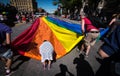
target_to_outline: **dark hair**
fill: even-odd
[[[47,41],[48,40],[44,40],[43,42]]]
[[[7,19],[0,22],[7,24],[5,25],[12,27],[16,24],[13,22],[17,21],[16,16],[16,15],[18,12],[16,8],[15,7],[8,4],[6,5],[1,5],[1,11],[0,9],[1,15],[3,11],[4,12],[6,13],[2,15],[4,15],[8,18]]]

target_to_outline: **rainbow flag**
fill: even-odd
[[[82,40],[84,36],[82,36],[81,25],[67,22],[64,21],[56,18],[48,17],[43,17],[36,19],[34,23],[26,30],[19,35],[14,41],[13,39],[12,45],[14,49],[18,51],[21,55],[29,57],[34,59],[41,60],[41,57],[39,53],[39,47],[44,40],[48,40],[53,44],[55,51],[55,55],[56,59],[63,57],[65,55],[71,51],[76,45],[77,44]]]
[[[14,41],[13,39],[12,45],[14,49],[18,51],[21,55],[29,57],[34,59],[41,60],[41,57],[39,53],[39,47],[42,43],[45,40],[49,40],[52,44],[53,45],[55,50],[55,54],[54,54],[56,59],[57,59],[62,57],[71,51],[76,45],[77,44],[82,40],[84,36],[82,34],[81,25],[79,24],[77,24],[66,22],[62,20],[56,18],[48,17],[42,17],[37,19],[36,19],[34,23],[26,30],[19,35]],[[100,35],[98,39],[102,37],[109,29],[110,28],[108,28],[100,30]]]

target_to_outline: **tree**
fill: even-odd
[[[120,0],[104,0],[105,2],[105,4],[101,12],[102,15],[106,16],[108,22],[108,24],[111,19],[113,14],[115,14],[120,13]]]
[[[66,14],[65,15],[69,14],[74,15],[74,13],[80,14],[79,13],[82,6],[82,0],[53,0],[53,4],[56,5],[62,4],[60,5],[62,5],[61,9],[62,7],[62,14]],[[77,11],[77,12],[74,11],[78,10]],[[72,15],[72,17],[73,17],[73,16]]]

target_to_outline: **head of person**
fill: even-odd
[[[120,14],[114,14],[113,13],[112,18],[115,18],[120,19]]]
[[[82,13],[81,11],[80,16],[82,18],[86,17],[86,15],[83,11]]]
[[[15,7],[8,4],[9,5],[6,5],[4,10],[2,10],[2,13],[4,17],[4,21],[3,19],[2,23],[5,23],[7,26],[12,27],[14,26],[16,21],[17,21],[16,16],[16,15],[18,12],[16,8]]]
[[[49,40],[47,40],[42,41],[45,42]]]
[[[120,19],[120,14],[117,14],[117,18]]]

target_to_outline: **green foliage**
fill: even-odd
[[[74,13],[75,9],[80,9],[82,6],[82,0],[54,0],[53,3],[55,5],[61,5],[62,10],[63,8],[63,13],[68,13],[68,9],[72,14],[73,11]]]
[[[56,6],[58,3],[59,2],[54,0],[53,2],[54,3],[52,4]]]

